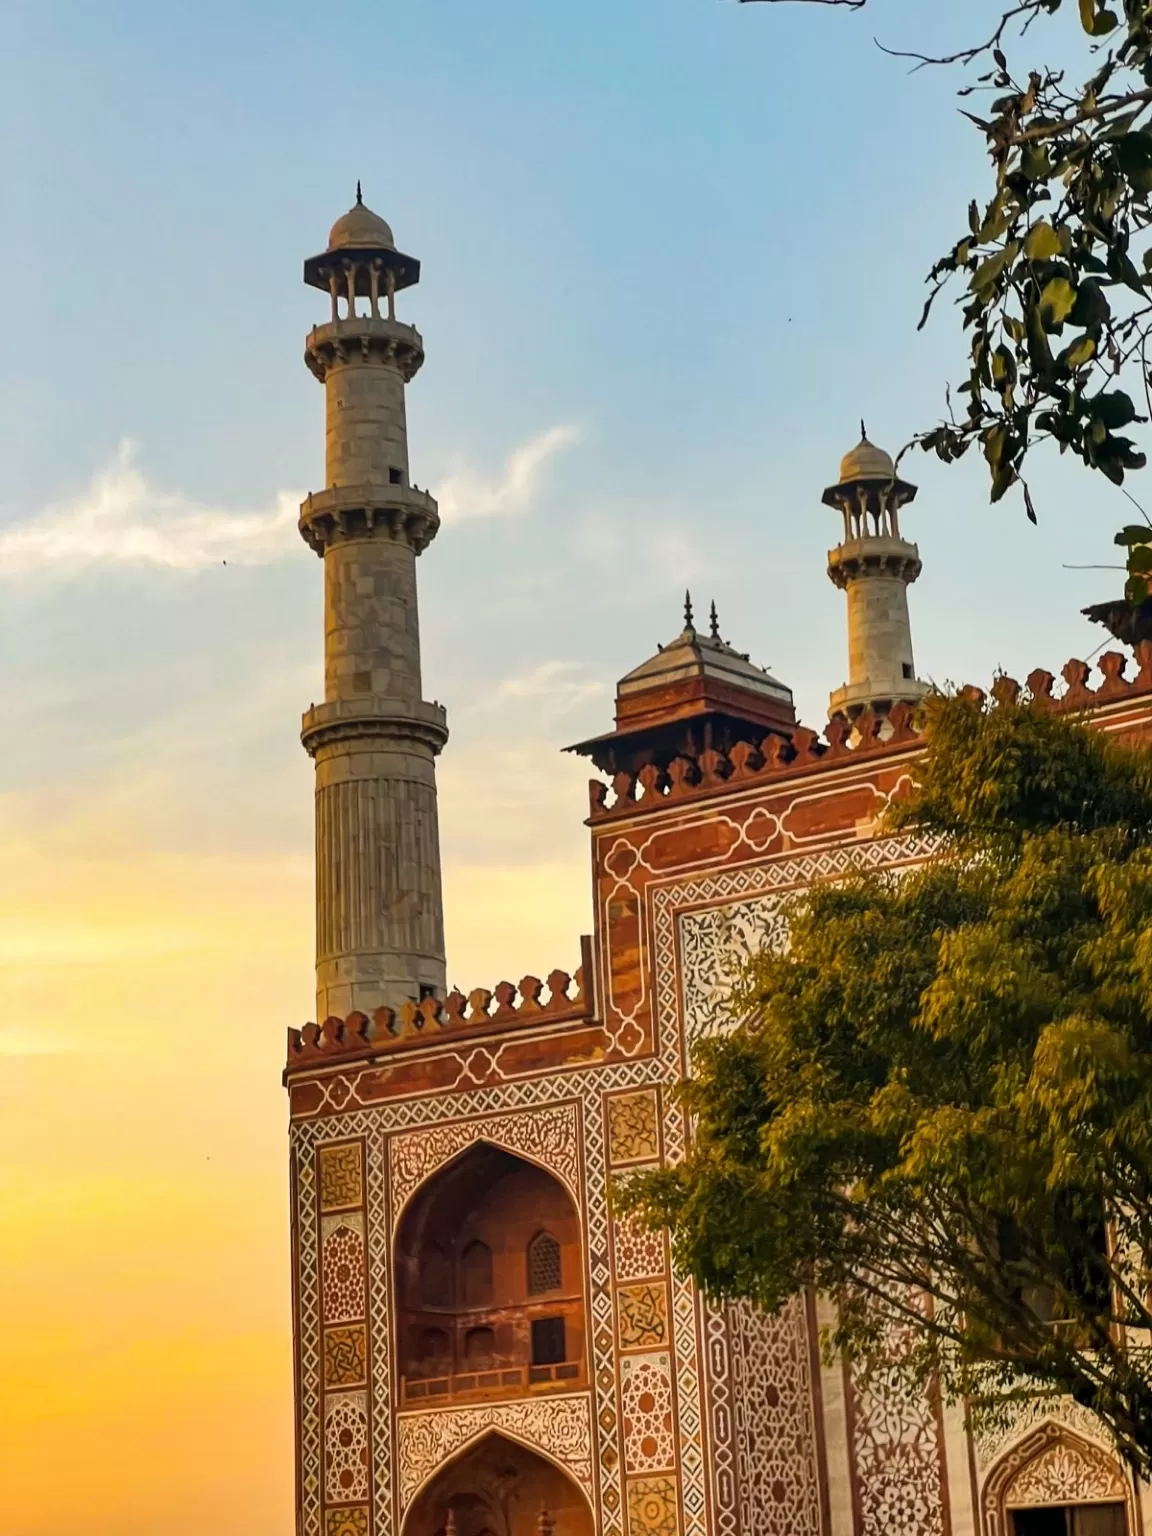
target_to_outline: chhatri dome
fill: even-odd
[[[861,422],[861,442],[842,459],[840,469],[840,481],[880,479],[890,480],[895,472],[894,461],[886,451],[871,443],[867,437],[865,425]]]
[[[390,226],[363,203],[360,184],[358,181],[356,202],[352,208],[335,222],[330,231],[327,250],[332,251],[347,249],[394,249],[394,239]]]

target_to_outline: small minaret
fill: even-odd
[[[440,863],[434,760],[448,736],[444,708],[422,698],[415,560],[439,530],[437,502],[410,484],[404,389],[424,361],[420,333],[395,318],[395,295],[419,279],[419,262],[397,251],[389,225],[363,205],[358,184],[356,205],[332,227],[326,252],[305,262],[304,281],[330,295],[331,317],[307,337],[305,361],[326,391],[326,489],[309,496],[301,507],[300,532],[325,563],[325,700],[303,715],[302,741],[316,765],[317,1018],[367,1011],[444,991],[445,969]]]
[[[906,587],[920,575],[921,567],[917,546],[900,537],[899,510],[915,498],[917,487],[897,478],[892,458],[868,440],[862,423],[862,442],[841,461],[839,483],[824,490],[822,501],[842,511],[844,540],[828,554],[828,574],[833,583],[846,592],[848,612],[849,673],[847,683],[830,695],[830,715],[854,720],[864,709],[883,714],[896,702],[916,703],[929,689],[915,677]]]

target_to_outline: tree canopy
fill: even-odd
[[[864,872],[817,886],[791,904],[787,950],[758,953],[743,971],[733,998],[733,1029],[695,1046],[693,1076],[680,1090],[694,1126],[689,1154],[679,1165],[633,1178],[616,1197],[645,1224],[670,1227],[675,1261],[714,1297],[749,1298],[772,1312],[807,1285],[833,1295],[841,1321],[826,1345],[864,1359],[882,1356],[900,1333],[900,1369],[921,1386],[932,1375],[990,1419],[1019,1391],[1066,1393],[1101,1417],[1134,1467],[1152,1472],[1152,941],[1152,757],[1062,713],[1030,706],[1001,691],[999,704],[970,693],[927,701],[925,748],[910,795],[889,810],[889,828],[937,838],[938,854],[904,872]]]
[[[1029,518],[1037,519],[1024,468],[1035,446],[1051,441],[1118,485],[1147,462],[1134,431],[1152,418],[1152,233],[1152,4],[1147,0],[1008,0],[991,32],[970,38],[952,54],[932,56],[896,49],[919,64],[960,66],[969,72],[959,89],[970,121],[987,142],[992,182],[958,214],[957,240],[928,273],[930,290],[923,321],[944,288],[957,290],[969,352],[946,419],[919,432],[920,445],[950,463],[977,442],[988,464],[993,501],[1020,485]],[[1152,577],[1152,527],[1133,522],[1115,540],[1127,549],[1127,601],[1136,606],[1148,599]],[[1084,46],[1082,79],[1043,63],[1052,23],[1063,18],[1078,28]],[[860,12],[869,0],[795,0]]]

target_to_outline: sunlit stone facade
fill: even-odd
[[[445,996],[433,758],[446,739],[443,712],[421,699],[414,559],[436,531],[435,502],[408,484],[403,390],[424,355],[420,337],[395,319],[394,293],[418,273],[383,223],[357,204],[305,271],[331,298],[332,318],[309,336],[308,364],[326,383],[329,487],[304,504],[301,529],[326,562],[326,699],[305,716],[305,741],[317,760],[318,1023],[290,1033],[286,1080],[291,1106],[298,1534],[302,1536],[959,1536],[1138,1536],[1148,1500],[1118,1465],[1098,1424],[1078,1409],[1025,1404],[1001,1432],[970,1440],[960,1410],[903,1395],[889,1378],[821,1365],[816,1340],[830,1303],[801,1295],[776,1318],[707,1303],[671,1267],[665,1243],[613,1217],[609,1181],[681,1156],[687,1129],[669,1090],[686,1073],[692,1041],[727,1027],[727,988],[739,957],[780,937],[788,896],[858,865],[906,867],[933,856],[926,841],[880,836],[877,819],[922,750],[908,708],[923,691],[913,667],[906,589],[921,567],[897,520],[914,491],[865,439],[824,498],[845,515],[845,538],[828,563],[849,604],[849,676],[820,735],[796,723],[790,691],[687,612],[682,632],[620,682],[615,729],[577,747],[598,769],[587,808],[592,857],[593,933],[577,943],[581,968]],[[1027,680],[1038,707],[1087,709],[1101,729],[1141,738],[1152,732],[1152,654],[1127,662],[1106,654],[1094,683],[1082,662]]]

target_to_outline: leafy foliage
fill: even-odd
[[[934,1374],[979,1417],[995,1419],[1019,1390],[1067,1393],[1102,1417],[1135,1467],[1152,1471],[1152,1359],[1148,1256],[1152,1254],[1152,756],[1059,714],[962,695],[927,702],[927,744],[913,792],[890,813],[892,826],[936,835],[940,852],[928,865],[900,874],[870,871],[815,888],[791,907],[789,949],[757,955],[744,972],[733,1003],[739,1026],[696,1047],[693,1078],[680,1089],[696,1130],[685,1162],[628,1182],[617,1198],[649,1225],[670,1227],[677,1264],[713,1295],[749,1297],[772,1311],[807,1284],[835,1295],[841,1323],[826,1345],[865,1358],[901,1336],[901,1365],[915,1384]]]
[[[1035,445],[1049,440],[1121,486],[1128,472],[1145,467],[1146,455],[1131,431],[1151,417],[1149,339],[1152,322],[1152,5],[1149,0],[1012,0],[992,34],[946,57],[905,54],[923,64],[987,67],[960,95],[987,98],[989,104],[966,114],[985,139],[994,176],[990,194],[969,203],[965,229],[932,269],[923,323],[942,289],[957,285],[970,345],[960,407],[917,440],[948,463],[978,444],[988,465],[993,502],[1019,484],[1031,520],[1036,513],[1023,471]],[[1034,25],[1073,14],[1085,42],[1085,78],[1077,83],[1037,59],[1010,61],[1007,50],[1040,50],[1045,32]],[[1117,540],[1127,551],[1127,602],[1137,605],[1152,593],[1152,527],[1127,528]],[[866,0],[802,0],[861,10]]]

